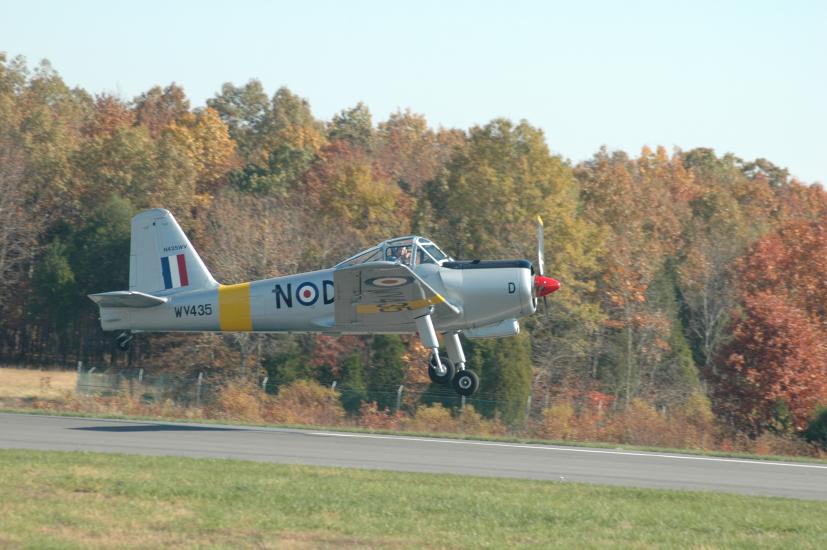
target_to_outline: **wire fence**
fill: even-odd
[[[77,370],[76,394],[88,396],[112,396],[124,393],[148,403],[158,403],[169,401],[182,406],[202,406],[210,403],[229,382],[227,378],[215,377],[203,372],[195,372],[187,375],[149,374],[140,368],[130,369],[112,369],[86,368],[79,364]],[[366,401],[374,401],[390,412],[401,411],[413,414],[418,406],[438,403],[448,408],[461,409],[468,405],[482,411],[494,411],[504,406],[515,407],[525,406],[525,417],[540,417],[548,404],[548,399],[537,401],[529,394],[524,403],[514,403],[513,399],[504,398],[502,394],[481,391],[471,397],[460,396],[452,388],[438,385],[417,383],[394,385],[373,385],[352,387],[335,380],[328,386],[345,398],[354,396]],[[263,394],[272,395],[277,394],[280,388],[267,376],[257,379],[256,385]]]

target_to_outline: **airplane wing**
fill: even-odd
[[[371,327],[404,325],[412,323],[414,318],[424,313],[426,308],[433,306],[437,316],[459,315],[460,309],[450,303],[408,267],[399,263],[379,261],[365,263],[338,269],[334,272],[335,300],[335,325],[347,326],[360,325]]]

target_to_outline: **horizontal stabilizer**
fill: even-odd
[[[167,298],[155,296],[137,291],[115,291],[106,293],[92,294],[88,297],[101,307],[118,308],[146,308],[161,305],[167,302]]]

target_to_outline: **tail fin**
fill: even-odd
[[[171,213],[164,209],[154,209],[141,212],[132,218],[131,233],[129,290],[150,293],[170,293],[184,290],[217,287],[218,283],[214,279],[179,225]]]

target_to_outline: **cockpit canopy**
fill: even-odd
[[[452,259],[428,239],[418,236],[410,236],[388,240],[351,257],[335,266],[336,268],[350,266],[375,261],[384,261],[399,262],[412,268],[421,264],[440,264],[446,260]]]

